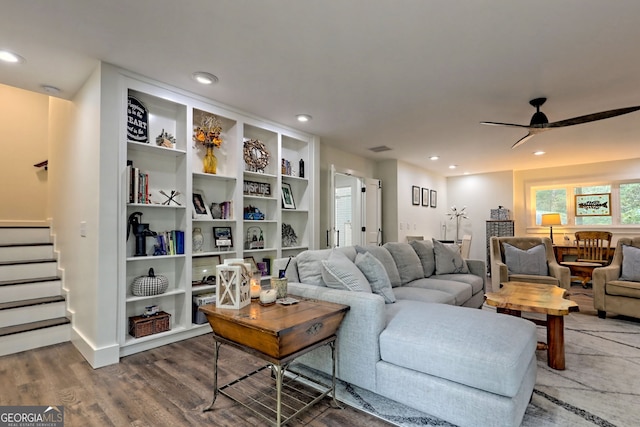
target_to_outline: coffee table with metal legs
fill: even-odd
[[[567,291],[554,285],[520,282],[506,282],[501,284],[502,288],[497,292],[485,294],[487,304],[496,307],[497,312],[508,314],[520,317],[522,312],[541,313],[546,314],[546,320],[528,319],[539,325],[546,326],[547,334],[547,343],[539,345],[539,349],[547,349],[548,364],[552,369],[565,370],[564,331],[564,316],[580,310],[576,302],[566,299]]]

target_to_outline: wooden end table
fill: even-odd
[[[335,391],[336,350],[335,345],[337,330],[350,306],[342,305],[316,300],[308,300],[295,296],[291,296],[299,300],[297,304],[289,305],[276,304],[269,306],[263,306],[256,301],[239,310],[218,308],[214,305],[206,305],[199,308],[206,316],[213,330],[214,346],[214,392],[213,401],[204,411],[211,410],[219,393],[243,405],[271,424],[278,427],[286,423],[330,394],[336,407]],[[299,407],[290,408],[287,404],[287,409],[294,412],[290,414],[283,414],[283,399],[299,401],[297,397],[289,397],[283,389],[283,381],[289,364],[296,358],[324,345],[330,345],[332,358],[332,385],[317,394],[308,401],[301,402]],[[217,386],[218,358],[220,344],[226,344],[266,361],[267,365],[221,387]],[[255,380],[266,369],[270,369],[271,374],[275,379],[275,414],[270,414],[258,410],[227,391],[230,387],[249,379]]]
[[[535,319],[528,319],[547,328],[547,343],[542,345],[539,349],[547,349],[548,359],[548,366],[554,369],[565,370],[564,331],[564,316],[572,312],[580,311],[577,303],[565,298],[567,290],[553,285],[519,282],[504,282],[499,292],[485,294],[487,304],[497,308],[497,312],[509,314],[520,317],[521,311],[546,314],[546,322]]]

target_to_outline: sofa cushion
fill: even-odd
[[[431,289],[408,286],[403,286],[394,288],[394,294],[397,300],[398,301],[403,300],[418,301],[430,303],[437,303],[453,305],[455,304],[455,296],[451,293],[435,289]]]
[[[396,313],[380,336],[380,352],[382,361],[504,396],[512,397],[516,395],[535,352],[537,343],[536,326],[531,322],[517,317],[498,314],[493,312],[440,304],[415,303],[410,305],[408,300],[402,309]]]
[[[614,280],[606,283],[605,288],[605,293],[608,295],[612,295],[626,297],[631,298],[640,299],[640,282],[634,281],[630,281]],[[615,311],[614,309],[611,310]]]
[[[328,258],[321,261],[322,267],[322,278],[327,287],[335,289],[342,289],[359,292],[371,292],[371,288],[365,276],[355,264],[343,253],[336,250],[332,250]]]
[[[434,275],[429,278],[423,278],[415,281],[404,287],[414,287],[423,290],[435,290],[447,293],[453,296],[454,300],[453,304],[457,305],[461,305],[472,297],[472,287],[470,284],[455,280],[450,280],[438,279],[439,276]],[[456,274],[450,276],[458,276]]]
[[[370,285],[372,292],[381,295],[385,300],[385,304],[394,303],[396,300],[389,278],[382,263],[369,252],[359,253],[356,256],[355,264],[365,276]]]
[[[505,262],[510,273],[515,274],[520,274],[546,276],[548,275],[548,269],[546,257],[546,248],[543,244],[537,245],[527,250],[523,250],[504,242],[503,246],[504,250]]]
[[[434,250],[436,268],[435,269],[436,274],[465,273],[469,273],[467,264],[458,251],[443,244],[435,239],[432,239]]]
[[[382,246],[387,249],[393,258],[399,273],[402,285],[424,277],[425,276],[421,261],[415,251],[409,243],[389,242]]]
[[[415,240],[410,242],[410,244],[418,256],[422,264],[424,275],[424,277],[428,277],[434,274],[435,270],[435,258],[433,245],[432,241],[426,240],[419,241]]]
[[[635,281],[640,282],[640,248],[628,245],[622,245],[622,253],[623,257],[622,264],[622,268],[620,280],[629,281]]]
[[[474,274],[468,273],[470,274],[446,274],[434,276],[431,277],[432,279],[461,282],[465,283],[471,286],[471,290],[473,295],[479,292],[484,292],[484,281],[481,277]]]
[[[387,249],[381,246],[367,245],[366,247],[356,246],[355,250],[360,253],[369,252],[381,262],[385,269],[393,288],[401,285],[401,281],[399,273],[393,258]]]

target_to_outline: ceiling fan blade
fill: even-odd
[[[640,106],[633,106],[635,107],[630,107],[606,111],[586,115],[550,123],[546,127],[551,128],[563,127],[586,123],[609,118],[630,113],[635,111],[640,110]]]
[[[529,132],[526,136],[523,137],[514,144],[511,148],[513,149],[523,144],[535,135],[536,133]]]
[[[529,128],[529,126],[528,125],[524,125],[507,123],[495,122],[490,122],[484,121],[479,123],[484,125],[499,126],[514,127],[523,128]]]

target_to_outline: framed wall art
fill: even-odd
[[[430,190],[430,205],[432,208],[436,208],[437,206],[437,191],[435,190]]]
[[[590,216],[611,216],[611,193],[604,193],[602,194],[575,195],[575,214],[577,217]]]
[[[416,186],[412,186],[412,204],[415,205],[419,205],[420,203],[420,195],[421,197],[420,191],[420,187]]]
[[[426,188],[422,188],[422,206],[427,207],[429,206],[429,190]]]

